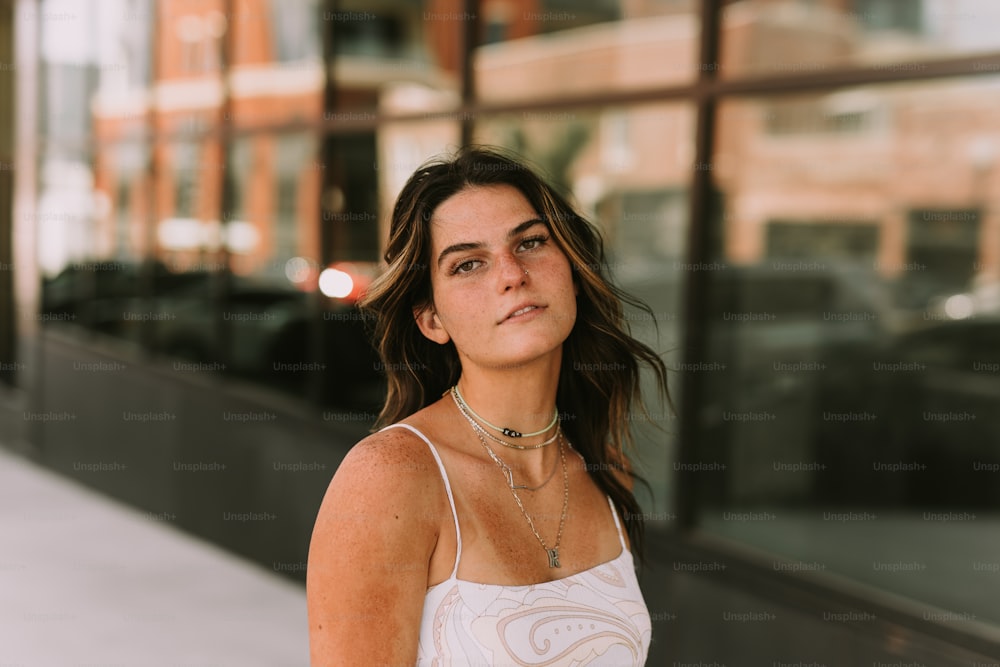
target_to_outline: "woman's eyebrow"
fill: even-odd
[[[444,249],[440,254],[436,264],[440,267],[446,255],[453,253],[482,248],[485,247],[485,242],[465,242],[451,245]],[[540,218],[534,218],[518,224],[507,233],[507,240],[511,239],[521,233],[538,224],[546,224],[544,220]]]

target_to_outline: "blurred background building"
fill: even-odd
[[[328,481],[348,448],[369,431],[383,394],[383,376],[354,303],[378,268],[392,202],[408,176],[422,161],[469,143],[499,144],[522,152],[564,190],[607,234],[610,273],[654,312],[628,311],[634,333],[661,351],[671,370],[677,414],[658,404],[635,419],[651,547],[642,585],[655,623],[650,664],[996,664],[1000,656],[1000,69],[1000,6],[992,0],[194,0],[2,0],[0,8],[0,438],[7,447],[147,512],[170,515],[175,526],[301,581],[312,522]],[[273,520],[246,522],[225,518],[241,510],[274,514]]]

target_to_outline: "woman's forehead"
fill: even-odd
[[[529,219],[539,217],[539,214],[518,189],[511,185],[502,184],[483,186],[469,186],[451,196],[438,206],[431,218],[432,235],[449,236],[454,233],[485,232],[493,230],[502,232]]]

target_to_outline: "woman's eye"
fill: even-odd
[[[521,243],[521,246],[526,250],[532,250],[544,244],[548,240],[547,237],[541,236],[524,239]]]
[[[477,265],[477,260],[467,260],[456,265],[452,270],[451,274],[467,273],[475,268],[476,263]]]

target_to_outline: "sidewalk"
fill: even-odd
[[[0,447],[0,664],[13,667],[230,667],[302,667],[309,664],[304,587],[193,537],[144,517],[142,513],[38,466]]]

